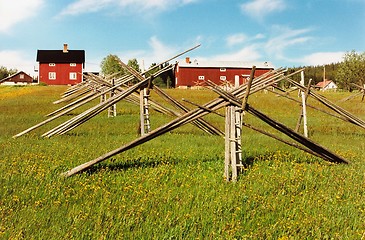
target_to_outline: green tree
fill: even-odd
[[[137,59],[133,58],[133,59],[128,60],[128,64],[127,65],[132,68],[138,72],[141,72],[140,67],[138,63]]]
[[[16,69],[7,69],[6,67],[2,66],[0,66],[0,80],[9,76],[10,75],[12,75],[18,72],[18,70]]]
[[[153,84],[159,87],[166,88],[168,88],[173,87],[172,82],[173,77],[173,73],[172,71],[168,71],[162,74],[161,74],[153,79]],[[162,68],[167,66],[169,64],[167,63],[164,64],[154,69],[149,71],[147,74],[147,76],[149,76],[156,73],[157,72]],[[150,67],[151,68],[155,67],[157,65],[156,63],[152,63]]]
[[[357,88],[350,83],[354,83],[362,86],[365,82],[365,53],[359,54],[361,53],[357,53],[353,50],[353,51],[349,52],[344,55],[343,61],[340,65],[337,71],[336,78],[336,79],[339,84],[341,88],[346,89],[350,91]]]
[[[123,68],[119,63],[120,59],[119,57],[115,55],[109,54],[109,55],[105,57],[102,61],[100,66],[101,68],[101,73],[105,76],[116,74],[115,77],[120,77],[124,75],[125,74],[125,70]]]

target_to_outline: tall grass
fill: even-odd
[[[365,210],[364,199],[365,191],[364,142],[365,130],[315,111],[308,110],[308,121],[311,138],[351,161],[351,165],[333,165],[280,143],[247,129],[243,133],[243,158],[248,164],[236,183],[226,183],[223,178],[224,158],[224,140],[220,137],[208,135],[189,124],[94,166],[85,172],[66,179],[59,176],[62,172],[94,158],[136,138],[137,134],[139,111],[138,107],[124,102],[117,103],[118,117],[108,118],[105,112],[65,135],[43,140],[39,135],[72,116],[66,116],[17,139],[10,137],[43,120],[43,116],[59,107],[52,104],[66,88],[47,86],[30,87],[0,87],[0,94],[0,190],[0,239],[219,239],[360,239],[365,237]],[[300,110],[297,104],[270,94],[258,93],[249,97],[249,103],[276,119],[294,128]],[[176,99],[186,98],[200,104],[215,98],[215,94],[205,90],[167,90]],[[347,102],[338,102],[341,106],[360,117],[365,118],[364,104],[358,98]],[[151,111],[151,127],[155,128],[171,120],[171,118]],[[211,113],[205,118],[221,129],[224,129],[224,119]],[[257,119],[246,114],[245,121],[273,132]],[[330,93],[325,96],[336,102],[347,94]]]

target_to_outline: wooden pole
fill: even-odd
[[[140,135],[143,136],[144,136],[146,132],[145,130],[145,126],[144,121],[145,123],[144,114],[144,88],[142,89],[140,89]]]
[[[299,117],[297,123],[295,131],[298,132],[299,132],[300,127],[302,119],[304,119],[304,136],[308,137],[307,120],[306,108],[307,106],[307,100],[311,86],[311,83],[312,79],[309,79],[308,85],[305,91],[306,92],[301,91],[302,99],[302,108],[301,108]]]
[[[253,66],[250,74],[250,78],[249,78],[245,94],[243,98],[242,105],[242,110],[245,111],[246,106],[248,98],[248,97],[250,93],[251,88],[254,77],[255,72],[256,68],[256,66]]]
[[[116,104],[114,104],[110,106],[108,110],[108,117],[116,117]],[[110,98],[113,98],[115,94],[115,90],[114,89],[110,91]],[[115,85],[115,79],[113,78],[111,82],[112,82],[112,87],[113,85],[112,89]]]
[[[235,127],[236,145],[235,149],[237,168],[237,172],[243,166],[242,163],[242,115],[242,111],[241,107],[234,106],[235,123]]]
[[[303,126],[304,136],[307,137],[308,137],[307,119],[306,102],[306,96],[305,92],[302,91],[301,94],[302,100],[302,104],[303,120]],[[303,87],[304,85],[304,71],[302,71],[301,74],[301,83]],[[310,88],[310,84],[308,84],[308,89]]]
[[[225,161],[224,176],[226,181],[229,181],[230,179],[230,161],[231,163],[230,153],[229,148],[230,150],[230,114],[231,116],[230,110],[231,110],[230,106],[226,106],[225,111]]]
[[[238,176],[237,165],[236,150],[237,140],[235,132],[236,128],[235,123],[235,109],[234,105],[231,105],[229,106],[230,110],[230,114],[229,118],[230,118],[229,122],[230,126],[230,149],[229,147],[230,155],[230,160],[232,172],[232,180],[233,182],[237,181],[237,174]]]

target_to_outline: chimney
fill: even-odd
[[[185,61],[186,59],[186,63],[190,64],[188,63],[191,63],[190,60],[190,58],[189,57],[186,57]]]
[[[63,53],[67,53],[68,51],[68,44],[63,44]]]

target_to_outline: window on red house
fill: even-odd
[[[77,80],[77,74],[74,72],[70,72],[69,76],[70,80]]]
[[[56,78],[56,72],[49,72],[49,79],[51,80],[55,80]]]

